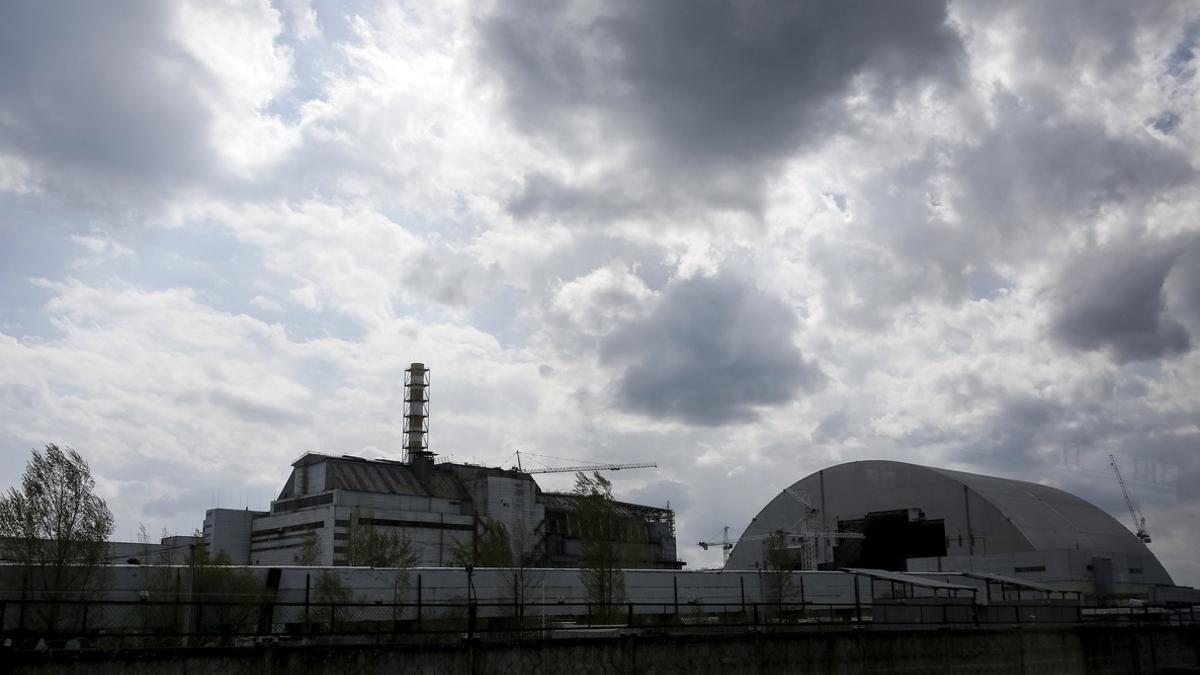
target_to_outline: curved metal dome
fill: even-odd
[[[727,569],[752,569],[762,564],[765,540],[771,532],[806,533],[861,531],[868,514],[904,514],[875,529],[894,536],[889,541],[901,541],[893,531],[912,520],[917,536],[946,543],[942,556],[984,555],[1072,549],[1083,552],[1113,553],[1142,565],[1144,582],[1173,584],[1169,575],[1145,544],[1109,514],[1079,497],[1045,485],[893,461],[873,460],[839,464],[801,479],[772,499],[751,522],[732,550]],[[833,547],[851,540],[812,535],[819,557],[834,561]]]

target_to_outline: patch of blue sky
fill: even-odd
[[[1184,81],[1189,80],[1195,75],[1196,68],[1192,65],[1195,59],[1195,51],[1200,42],[1200,21],[1189,24],[1186,28],[1183,37],[1168,57],[1167,62],[1167,73],[1176,78]]]
[[[0,213],[4,214],[5,222],[0,223],[0,332],[18,338],[49,337],[58,333],[41,308],[54,294],[54,290],[34,283],[35,278],[56,281],[79,276],[84,270],[71,269],[79,254],[79,247],[71,237],[86,231],[87,216],[69,209],[46,209],[38,198],[0,192]]]
[[[972,270],[967,277],[967,289],[971,298],[977,300],[993,300],[1003,292],[1012,289],[1012,282],[998,273],[990,265]]]

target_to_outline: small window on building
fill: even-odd
[[[1037,572],[1044,572],[1046,569],[1044,565],[1037,565],[1033,566],[1014,567],[1014,572],[1018,573]]]
[[[1143,572],[1142,568],[1132,567],[1130,568],[1129,569],[1129,573],[1132,574],[1142,574]]]

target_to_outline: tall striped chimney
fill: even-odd
[[[404,427],[404,461],[409,464],[432,463],[433,454],[428,450],[428,424],[429,402],[428,394],[429,380],[429,370],[421,363],[413,363],[405,370]]]

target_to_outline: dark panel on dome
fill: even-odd
[[[839,522],[839,532],[864,534],[864,539],[842,539],[834,550],[834,567],[855,567],[896,571],[906,571],[908,558],[946,555],[946,541],[943,520],[909,519],[913,514],[921,511],[914,509],[900,509],[888,511],[867,513],[866,518]]]

